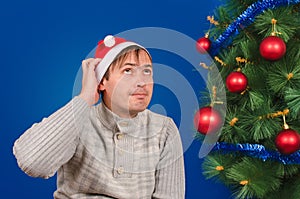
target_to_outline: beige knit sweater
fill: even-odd
[[[183,199],[185,192],[185,182],[182,146],[178,130],[172,119],[146,110],[140,113],[134,119],[127,119],[121,118],[114,114],[101,103],[97,106],[89,107],[86,102],[79,97],[75,97],[70,102],[47,118],[43,119],[40,123],[35,124],[22,135],[15,143],[13,151],[20,168],[30,176],[47,178],[53,176],[57,171],[57,189],[54,193],[54,198],[122,198],[131,199],[158,198]]]

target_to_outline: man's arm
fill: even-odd
[[[84,121],[84,115],[87,115],[88,106],[85,101],[76,96],[73,100],[47,118],[43,119],[40,123],[36,123],[23,134],[15,143],[13,148],[13,152],[21,169],[30,176],[46,178],[53,176],[60,166],[67,162],[74,154],[78,141],[79,129]]]
[[[152,198],[157,199],[184,199],[185,195],[185,182],[184,163],[182,145],[180,136],[177,128],[174,122],[170,119],[169,125],[167,131],[167,136],[162,153],[161,154],[160,160],[157,167],[156,174],[156,183],[154,192]]]
[[[95,69],[101,60],[102,59],[96,59],[90,58],[82,62],[83,79],[82,80],[82,89],[80,95],[71,100],[70,102],[47,118],[43,119],[40,123],[36,123],[23,134],[15,143],[13,148],[13,152],[21,169],[30,176],[47,178],[53,176],[60,167],[72,158],[76,149],[79,137],[79,132],[80,132],[84,122],[89,118],[89,107],[94,104],[99,100],[99,95],[97,92],[97,82],[95,73]]]

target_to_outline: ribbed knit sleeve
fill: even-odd
[[[156,175],[156,181],[155,190],[152,197],[154,199],[185,199],[185,182],[184,165],[182,144],[180,136],[177,128],[174,122],[170,118],[166,136],[164,141],[163,148],[157,168]]]
[[[19,167],[26,173],[31,176],[36,177],[48,178],[54,175],[58,169],[72,157],[76,149],[79,138],[79,132],[85,120],[88,116],[90,108],[84,100],[78,97],[74,97],[71,101],[47,118],[44,118],[40,123],[36,123],[22,134],[14,143],[13,152],[17,160]]]

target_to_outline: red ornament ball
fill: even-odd
[[[239,93],[243,91],[247,88],[248,82],[246,75],[245,76],[242,72],[234,71],[236,72],[232,72],[227,76],[226,81],[226,85],[229,91],[233,93]]]
[[[197,40],[196,47],[198,51],[202,54],[207,53],[207,50],[208,52],[211,46],[211,42],[207,37],[203,37],[201,38],[200,38]]]
[[[268,37],[264,38],[260,45],[260,48],[259,48],[261,56],[267,60],[274,61],[279,59],[284,56],[284,55],[286,51],[286,45],[284,41],[279,37],[275,36],[270,36]]]
[[[288,155],[293,153],[300,149],[300,137],[298,133],[294,130],[290,129],[285,129],[278,134],[275,140],[276,148],[283,154]]]
[[[223,123],[222,117],[220,113],[216,110],[209,106],[205,107],[203,107],[199,109],[196,113],[194,117],[194,123],[195,127],[199,133],[204,134],[204,135],[216,132],[220,129]]]

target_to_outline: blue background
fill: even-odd
[[[24,1],[18,0],[1,2],[0,11],[0,42],[1,70],[0,75],[1,97],[0,160],[1,184],[0,188],[1,198],[21,198],[30,199],[51,198],[56,185],[56,177],[46,180],[29,177],[20,170],[12,153],[12,147],[15,140],[28,128],[34,123],[49,115],[72,99],[72,91],[75,78],[82,61],[95,46],[99,40],[108,34],[116,34],[130,29],[142,27],[161,27],[176,30],[196,40],[204,35],[209,26],[205,16],[213,15],[213,10],[221,3],[217,0],[205,1],[179,0],[127,1],[62,1],[56,0],[48,1],[28,0]],[[190,199],[207,198],[213,199],[218,198],[229,198],[230,192],[221,184],[204,179],[201,173],[201,159],[197,158],[200,146],[199,141],[194,141],[185,153],[186,183],[186,198]],[[178,67],[178,62],[170,62],[170,55],[164,51],[160,57],[159,63],[164,63],[164,59]],[[178,109],[170,107],[169,114],[176,119]],[[165,97],[159,100],[164,100],[167,105],[169,100]],[[201,89],[203,85],[196,85],[196,89]],[[157,100],[158,96],[153,96]]]

